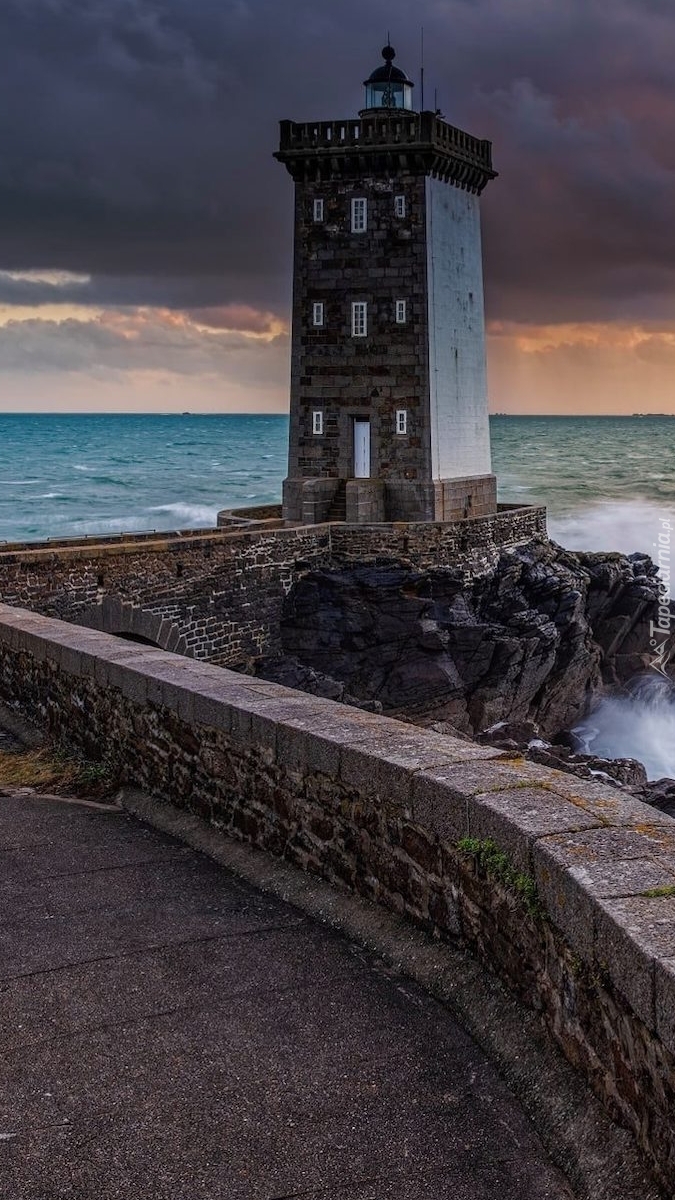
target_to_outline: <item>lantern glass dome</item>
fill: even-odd
[[[413,107],[412,92],[414,85],[403,71],[393,65],[395,50],[389,45],[382,50],[384,65],[377,68],[365,82],[366,94],[365,109],[400,109],[411,111]]]

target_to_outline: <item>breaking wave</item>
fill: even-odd
[[[198,528],[215,526],[219,509],[215,507],[182,503],[174,503],[152,507],[147,511],[151,513],[171,514],[183,528]]]
[[[633,758],[643,763],[650,781],[666,777],[675,778],[675,685],[668,680],[652,675],[637,677],[625,695],[605,697],[574,731],[584,752],[604,758]]]
[[[655,544],[662,527],[659,523],[668,512],[673,515],[673,505],[663,506],[642,498],[638,499],[596,502],[566,515],[549,518],[549,533],[553,539],[568,549],[575,551],[616,551],[626,554],[641,552],[655,557]]]

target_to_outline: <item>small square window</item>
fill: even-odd
[[[402,195],[396,195],[394,201],[394,207],[396,218],[405,218],[406,214],[406,197]]]
[[[352,337],[363,337],[367,336],[367,303],[363,302],[352,303]]]
[[[351,226],[352,232],[365,232],[367,229],[367,202],[365,198],[354,198],[351,202]]]
[[[314,411],[312,415],[312,426],[314,435],[323,435],[323,412],[319,410],[320,411]]]
[[[403,435],[407,434],[407,410],[397,410],[396,415],[396,434]]]
[[[315,199],[313,203],[313,221],[319,223],[324,221],[324,201],[321,197],[320,199]]]
[[[396,323],[406,323],[407,319],[407,303],[405,299],[400,299],[396,301],[395,310],[395,315]]]
[[[313,305],[313,325],[316,327],[321,327],[324,325],[325,317],[324,302],[315,302]]]

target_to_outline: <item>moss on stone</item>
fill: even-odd
[[[502,886],[522,903],[530,915],[536,918],[543,918],[543,910],[538,897],[536,883],[533,877],[515,868],[508,856],[492,839],[478,839],[467,837],[457,842],[457,847],[464,855],[473,857],[479,869]]]

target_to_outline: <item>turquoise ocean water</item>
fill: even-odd
[[[283,416],[181,415],[46,415],[0,414],[0,541],[209,526],[219,508],[277,502],[286,468],[287,417]],[[502,501],[547,504],[552,535],[573,549],[650,550],[657,535],[659,516],[668,511],[675,514],[675,418],[493,417],[492,424],[493,457]]]

